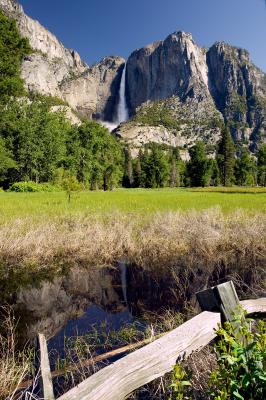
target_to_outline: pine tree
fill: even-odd
[[[258,155],[258,160],[257,164],[258,168],[258,183],[263,186],[266,186],[266,144],[262,144],[259,150]]]
[[[169,164],[168,157],[162,149],[158,144],[153,143],[149,145],[149,150],[147,147],[144,153],[142,165],[142,169],[145,175],[145,187],[150,188],[157,188],[166,186],[169,180]]]
[[[220,183],[220,173],[218,165],[216,159],[212,159],[210,160],[211,170],[211,179],[210,184],[213,186],[218,186]]]
[[[236,184],[241,186],[248,185],[254,185],[256,182],[256,167],[248,149],[244,148],[241,151],[240,157],[236,160],[235,165],[235,176]]]
[[[133,162],[133,173],[134,187],[145,187],[143,173],[141,164],[142,162],[143,157],[143,153],[141,149],[140,148],[138,155],[138,156]]]
[[[176,160],[173,157],[171,165],[170,178],[170,187],[174,187],[178,186],[178,181],[179,181],[178,177],[177,164]]]
[[[170,151],[170,155],[169,159],[170,163],[170,172],[169,183],[170,187],[179,187],[181,183],[181,177],[182,161],[180,156],[179,149],[176,147]]]
[[[219,167],[220,173],[221,181],[224,186],[231,186],[234,182],[234,177],[235,155],[235,148],[230,132],[228,128],[224,128],[222,132],[222,136],[220,141],[218,145],[217,156],[217,162]]]
[[[187,166],[187,170],[190,186],[194,186],[196,187],[200,186],[204,187],[209,185],[211,176],[211,164],[210,160],[208,160],[205,149],[205,145],[202,141],[198,141],[194,146],[190,148],[189,152],[190,156],[190,160]]]
[[[124,169],[123,186],[129,188],[134,187],[134,178],[133,169],[132,158],[130,150],[128,146],[125,149],[125,164]]]

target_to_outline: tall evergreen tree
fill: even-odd
[[[251,157],[250,153],[247,148],[242,148],[240,156],[236,161],[235,164],[235,178],[236,184],[241,186],[250,185],[254,185],[256,182],[256,166],[254,161]]]
[[[230,132],[228,128],[223,128],[221,139],[218,145],[217,156],[217,162],[219,167],[220,173],[221,181],[224,186],[231,186],[234,182],[234,177],[235,155],[235,147]]]
[[[124,174],[123,179],[123,186],[129,188],[134,187],[134,180],[133,165],[131,153],[130,149],[127,145],[124,150],[125,156]]]
[[[143,154],[141,149],[140,149],[137,157],[134,161],[133,159],[133,175],[134,187],[143,187],[145,186],[145,182],[144,182],[142,169],[141,165],[143,157]]]
[[[8,99],[20,96],[25,94],[23,81],[20,75],[21,63],[25,55],[29,54],[32,50],[27,39],[22,38],[19,32],[15,21],[9,18],[0,10],[0,103],[1,101],[4,105]]]
[[[145,175],[145,187],[150,188],[157,188],[166,186],[169,179],[169,164],[167,156],[160,146],[152,142],[145,150],[141,167]]]
[[[260,148],[259,148],[257,165],[258,167],[258,183],[263,186],[266,186],[266,144],[262,144]]]
[[[170,187],[179,187],[181,182],[181,167],[182,163],[179,151],[180,150],[176,147],[170,150],[170,152],[169,163],[170,161],[170,170],[169,183]]]
[[[213,186],[218,186],[220,183],[220,173],[218,165],[216,159],[212,159],[210,160],[211,170],[211,177],[210,184]]]
[[[177,161],[173,158],[172,158],[170,174],[170,183],[169,181],[170,187],[175,187],[179,186],[180,178],[179,179],[179,174],[177,168]]]
[[[195,187],[200,186],[204,187],[209,185],[211,176],[211,165],[210,161],[207,157],[204,143],[202,141],[198,141],[194,146],[190,148],[189,152],[190,156],[190,160],[187,166],[187,171],[189,179],[190,185]]]

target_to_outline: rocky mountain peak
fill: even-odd
[[[258,140],[265,140],[266,92],[266,75],[251,62],[249,54],[246,50],[225,44],[224,42],[218,42],[213,45],[207,53],[207,62],[209,71],[210,91],[218,109],[222,112],[226,123],[230,126],[233,137],[238,141],[251,141],[251,147],[254,147]]]
[[[166,37],[165,42],[170,41],[184,41],[189,40],[187,41],[192,41],[194,42],[193,38],[191,33],[189,33],[182,31],[176,31],[167,36],[167,39]]]
[[[237,57],[237,59],[247,62],[250,62],[250,57],[249,52],[245,49],[231,45],[222,41],[219,41],[214,43],[214,45],[210,48],[215,48],[218,53],[223,54],[228,57],[233,57],[233,58]]]
[[[130,111],[134,113],[137,107],[148,100],[153,100],[164,99],[174,95],[183,100],[187,98],[204,98],[208,97],[208,74],[206,62],[206,52],[199,47],[193,40],[191,34],[179,31],[170,35],[163,41],[155,43],[132,53],[129,58],[127,64],[128,100]]]

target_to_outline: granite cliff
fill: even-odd
[[[22,76],[25,81],[27,88],[31,91],[36,91],[46,95],[56,96],[64,100],[75,110],[84,116],[92,118],[96,116],[102,119],[110,120],[115,112],[115,107],[118,100],[117,95],[123,67],[125,60],[119,57],[107,57],[92,67],[89,67],[86,63],[82,61],[78,53],[74,50],[66,49],[62,43],[50,32],[39,23],[26,15],[23,10],[22,6],[18,4],[15,0],[0,0],[0,7],[7,15],[16,20],[19,29],[22,36],[28,38],[34,52],[23,61],[22,70]]]
[[[121,137],[132,140],[139,145],[147,141],[149,135],[153,141],[157,135],[159,143],[175,143],[182,146],[189,146],[198,139],[203,139],[210,144],[214,144],[219,138],[222,122],[228,123],[235,141],[248,145],[251,149],[255,149],[258,143],[266,141],[266,75],[252,63],[246,50],[233,47],[222,42],[216,43],[209,49],[202,49],[195,43],[191,35],[183,32],[175,32],[167,37],[164,41],[160,41],[133,52],[130,56],[127,63],[127,100],[129,109],[133,119],[126,125],[121,126],[118,131]],[[159,100],[160,106],[160,113],[151,112],[151,101],[155,104]],[[169,124],[169,118],[179,123]]]

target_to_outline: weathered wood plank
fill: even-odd
[[[159,339],[132,353],[96,373],[68,392],[59,398],[59,400],[123,400],[131,393],[138,388],[171,371],[178,358],[188,357],[193,352],[207,345],[215,336],[214,330],[220,321],[220,313],[203,312],[169,333]]]
[[[241,301],[240,303],[244,310],[246,310],[248,314],[257,313],[266,313],[266,296],[265,298],[253,299]]]
[[[49,358],[48,354],[47,343],[44,335],[39,333],[40,360],[41,376],[43,391],[44,400],[53,400],[55,399],[53,390],[53,386],[50,368]]]

